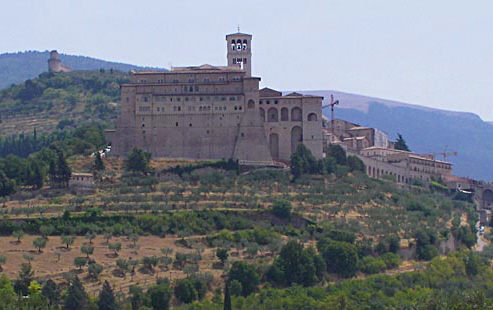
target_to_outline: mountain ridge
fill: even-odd
[[[22,52],[6,53],[0,54],[0,89],[4,88],[13,84],[17,84],[36,77],[42,73],[48,71],[47,62],[50,56],[50,51],[24,51]],[[60,53],[60,59],[62,63],[74,70],[96,70],[103,69],[108,70],[112,69],[127,72],[134,69],[137,70],[144,69],[165,70],[165,69],[145,67],[117,62],[108,61],[86,56],[64,54]]]

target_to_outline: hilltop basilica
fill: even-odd
[[[177,67],[165,72],[144,71],[132,72],[129,83],[121,85],[121,113],[118,118],[115,130],[107,135],[112,144],[112,153],[123,155],[136,147],[151,153],[155,157],[162,157],[200,159],[235,159],[252,164],[270,164],[278,160],[288,160],[298,144],[302,143],[308,147],[316,158],[321,158],[323,141],[322,126],[322,97],[292,93],[283,96],[281,92],[266,88],[259,89],[260,77],[252,76],[252,35],[237,32],[226,36],[227,66],[215,66],[206,64],[199,66]]]

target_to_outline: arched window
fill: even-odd
[[[317,121],[317,115],[314,113],[310,113],[308,116],[308,121]]]
[[[281,121],[289,121],[289,112],[287,108],[283,107],[281,110]]]
[[[302,110],[298,107],[294,107],[291,111],[291,121],[302,121]]]
[[[303,139],[302,134],[302,128],[298,126],[294,126],[291,131],[291,153],[293,153],[295,152],[298,145],[298,144],[302,143]]]
[[[236,41],[233,39],[231,42],[231,46],[232,50],[235,50],[236,48]]]
[[[250,99],[247,104],[248,109],[253,109],[255,106],[254,100]]]
[[[267,118],[268,122],[278,122],[278,112],[276,108],[270,108],[267,113]]]
[[[237,50],[241,50],[242,48],[241,40],[238,40],[236,48]]]
[[[242,49],[245,50],[247,49],[247,40],[243,40],[243,42]]]
[[[265,110],[262,108],[259,109],[260,115],[262,122],[265,122]]]

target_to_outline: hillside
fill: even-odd
[[[327,157],[325,161],[333,164],[330,173],[305,175],[293,181],[289,172],[275,169],[264,169],[242,173],[234,166],[194,161],[152,160],[150,164],[160,176],[148,176],[123,170],[124,164],[121,158],[104,158],[105,171],[100,172],[104,182],[96,182],[94,191],[83,195],[64,190],[45,187],[38,190],[23,190],[6,199],[0,214],[5,217],[0,223],[0,246],[3,259],[3,273],[13,280],[26,260],[35,271],[35,279],[41,283],[48,279],[54,280],[64,291],[71,276],[77,275],[89,294],[96,296],[103,281],[109,281],[123,301],[134,294],[133,286],[151,290],[160,276],[169,279],[175,293],[169,297],[173,309],[199,299],[215,303],[212,307],[194,309],[223,309],[220,299],[212,297],[218,288],[223,288],[225,277],[241,283],[240,292],[233,290],[233,303],[242,303],[240,295],[252,299],[269,287],[286,289],[300,283],[299,289],[335,288],[337,284],[348,285],[376,273],[384,280],[387,274],[407,274],[420,281],[403,281],[402,285],[424,285],[440,293],[442,285],[460,282],[472,289],[479,290],[488,278],[469,278],[460,272],[469,257],[480,258],[465,251],[475,243],[474,226],[477,219],[471,204],[417,186],[406,192],[390,182],[373,179],[343,163],[346,159]],[[180,299],[179,281],[185,277],[205,281],[202,297],[197,296],[189,300]],[[419,293],[410,291],[411,297],[395,296],[386,290],[388,297],[376,295],[386,306],[418,300]],[[69,165],[77,171],[90,171],[94,160],[88,156],[69,157]],[[448,278],[448,260],[437,255],[457,250],[458,245],[464,249],[450,261],[460,278]],[[364,303],[364,296],[353,296],[348,293],[347,300],[351,303]],[[337,301],[325,300],[326,307],[309,307],[305,309],[332,309]],[[251,276],[241,277],[234,271],[243,266]],[[300,309],[300,307],[272,307],[268,305],[260,309]],[[478,262],[477,273],[492,269]],[[429,265],[430,269],[423,273],[427,282],[422,284],[420,272]],[[317,298],[336,296],[328,289]],[[224,263],[217,253],[221,250],[225,251]],[[27,235],[17,236],[18,228]],[[99,272],[94,272],[94,266],[100,266]],[[237,305],[232,309],[245,309]],[[380,290],[376,286],[371,292]]]
[[[28,80],[24,83],[6,88],[0,91],[0,134],[6,136],[28,132],[36,128],[39,133],[51,133],[66,126],[75,127],[85,122],[100,122],[107,126],[113,126],[119,107],[117,103],[120,97],[119,90],[119,84],[128,82],[128,73],[114,70],[101,71],[75,71],[68,73],[43,73],[37,78]]]
[[[47,71],[47,62],[50,52],[46,51],[42,52],[38,51],[25,51],[27,52],[9,53],[0,54],[0,89],[4,88],[13,84],[17,84],[36,77],[40,74]],[[97,59],[89,57],[63,54],[60,54],[60,58],[63,64],[75,70],[98,70],[102,68],[107,70],[112,69],[124,72],[134,69],[143,69],[143,67]]]
[[[391,139],[395,139],[398,133],[402,134],[412,151],[420,153],[433,153],[447,151],[457,151],[459,156],[446,158],[454,164],[454,171],[456,175],[482,180],[493,181],[493,144],[489,143],[493,134],[493,127],[490,122],[485,122],[478,116],[472,113],[456,112],[436,109],[393,101],[333,91],[305,91],[302,93],[321,95],[326,98],[324,104],[327,104],[331,94],[341,101],[336,111],[336,117],[367,126],[376,127],[386,132]],[[324,114],[330,117],[330,109],[325,109]]]

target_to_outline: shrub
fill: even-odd
[[[391,269],[396,268],[400,265],[401,261],[400,257],[396,254],[392,253],[388,252],[390,253],[386,253],[379,257],[385,264],[387,269]]]
[[[370,256],[367,256],[362,259],[361,264],[361,268],[360,266],[361,271],[367,274],[375,274],[383,271],[387,268],[385,263],[382,259],[378,258],[374,258]]]
[[[291,216],[292,207],[290,202],[285,200],[278,200],[273,203],[272,208],[272,213],[276,216],[280,218],[287,219],[289,219]]]

